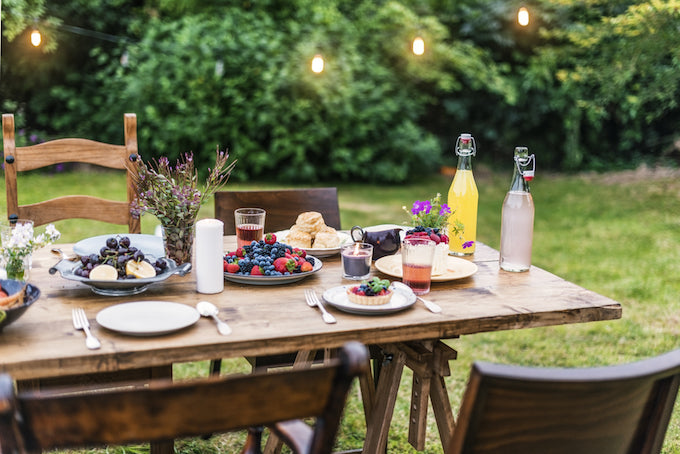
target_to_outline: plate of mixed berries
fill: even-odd
[[[284,243],[278,242],[273,234],[268,234],[265,240],[255,241],[232,252],[225,254],[223,262],[224,274],[224,279],[231,282],[258,285],[275,285],[296,282],[318,272],[322,267],[322,262],[317,258],[306,253],[304,249],[296,248]]]

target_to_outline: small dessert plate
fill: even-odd
[[[401,311],[410,307],[416,302],[416,298],[413,292],[405,291],[399,288],[392,288],[394,293],[391,299],[388,303],[381,305],[367,305],[355,304],[349,300],[346,293],[348,288],[354,286],[352,285],[334,287],[327,290],[323,293],[324,300],[334,307],[342,311],[354,314],[363,315],[383,315]]]

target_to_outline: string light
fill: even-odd
[[[319,54],[316,54],[313,58],[311,64],[311,68],[313,72],[318,74],[322,72],[324,69],[324,61],[323,57]]]
[[[422,37],[418,36],[413,41],[412,45],[412,49],[414,54],[419,56],[424,54],[425,49],[425,45],[424,41]]]
[[[40,31],[36,28],[35,27],[31,33],[30,38],[31,44],[35,47],[37,47],[41,45],[42,39]]]
[[[517,18],[519,25],[524,27],[528,25],[529,23],[529,12],[527,8],[525,7],[520,7],[518,11]]]

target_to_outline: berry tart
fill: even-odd
[[[349,300],[354,303],[364,305],[383,305],[389,302],[394,292],[390,288],[390,282],[387,280],[382,280],[375,276],[372,280],[363,282],[359,285],[347,288],[347,295]]]
[[[405,238],[417,237],[428,238],[436,243],[432,269],[432,275],[440,275],[446,273],[449,248],[449,239],[443,229],[419,226],[414,227],[406,232]]]

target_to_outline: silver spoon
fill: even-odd
[[[441,307],[435,303],[431,301],[424,299],[419,296],[414,294],[415,297],[421,301],[425,305],[427,309],[434,313],[441,313],[442,311]],[[412,289],[408,286],[398,281],[393,281],[393,285],[404,289],[409,291],[409,292],[413,293]]]
[[[225,335],[229,335],[232,331],[228,324],[218,318],[217,316],[219,312],[218,308],[213,304],[207,301],[202,301],[197,304],[197,309],[201,316],[208,317],[212,317],[216,321],[218,330],[220,334]]]

